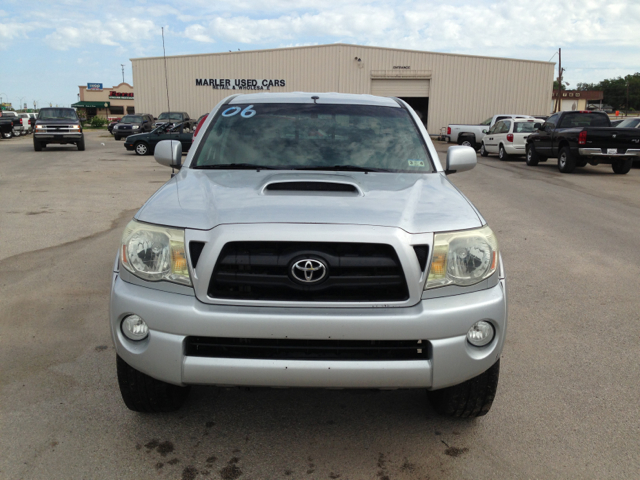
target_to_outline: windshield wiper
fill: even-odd
[[[193,169],[234,169],[241,170],[245,169],[250,170],[254,169],[257,170],[275,169],[275,167],[246,163],[231,163],[227,164],[220,164],[204,165],[194,166]]]
[[[308,170],[331,171],[344,171],[369,172],[388,172],[391,170],[376,168],[364,167],[353,165],[336,165],[332,166],[327,166],[295,167],[292,169],[297,170]]]

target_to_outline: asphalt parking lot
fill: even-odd
[[[116,381],[115,356],[107,321],[111,271],[123,228],[142,203],[171,175],[150,156],[138,157],[105,132],[87,132],[85,153],[64,145],[34,152],[30,136],[0,142],[0,472],[1,479],[276,479],[599,478],[637,478],[640,471],[640,239],[640,169],[614,176],[609,166],[587,167],[567,176],[558,172],[554,159],[532,169],[520,158],[501,163],[496,157],[478,158],[478,167],[450,178],[480,210],[498,236],[509,279],[510,323],[501,364],[500,388],[490,414],[474,421],[451,421],[437,416],[428,406],[424,391],[381,391],[194,388],[184,408],[175,414],[141,415],[125,409]],[[443,160],[447,145],[437,144]]]

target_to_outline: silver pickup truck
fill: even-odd
[[[507,323],[506,281],[496,237],[476,208],[450,182],[446,175],[474,168],[477,154],[469,147],[450,147],[444,168],[426,131],[414,111],[400,99],[328,93],[238,94],[223,100],[208,116],[183,163],[181,142],[166,139],[155,146],[156,161],[180,171],[145,203],[125,229],[113,271],[110,316],[120,390],[126,407],[139,412],[173,411],[183,404],[191,385],[333,388],[424,388],[435,411],[448,416],[475,417],[488,413],[496,392]]]
[[[465,146],[469,146],[477,150],[481,147],[482,140],[485,135],[494,124],[499,121],[505,119],[534,119],[535,117],[528,115],[506,114],[498,114],[485,120],[485,121],[477,125],[469,124],[450,124],[447,128],[447,136],[449,142]]]

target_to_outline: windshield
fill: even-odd
[[[41,109],[39,113],[39,120],[77,120],[77,116],[75,110],[68,108],[49,108],[45,109]]]
[[[236,105],[223,107],[209,126],[194,160],[194,168],[213,168],[217,165],[237,164],[285,169],[338,169],[343,168],[405,172],[429,173],[433,171],[432,163],[423,140],[407,111],[402,108],[356,105],[274,104],[258,104],[254,105]]]
[[[178,113],[166,113],[166,112],[161,114],[158,118],[158,120],[175,120],[179,121],[182,120],[182,114]]]
[[[628,119],[624,120],[617,125],[617,127],[624,128],[637,128],[640,124],[640,118],[636,118],[634,119]]]
[[[516,122],[514,125],[514,133],[525,133],[534,132],[535,130],[534,126],[535,122]]]
[[[494,117],[491,117],[487,119],[483,122],[479,124],[481,125],[490,125],[493,118]]]
[[[121,123],[142,123],[143,120],[141,116],[127,115],[125,116],[124,116],[120,122]]]

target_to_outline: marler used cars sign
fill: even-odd
[[[201,78],[196,80],[196,86],[209,86],[214,89],[239,90],[269,90],[273,87],[286,87],[286,82],[282,79],[211,79]]]

